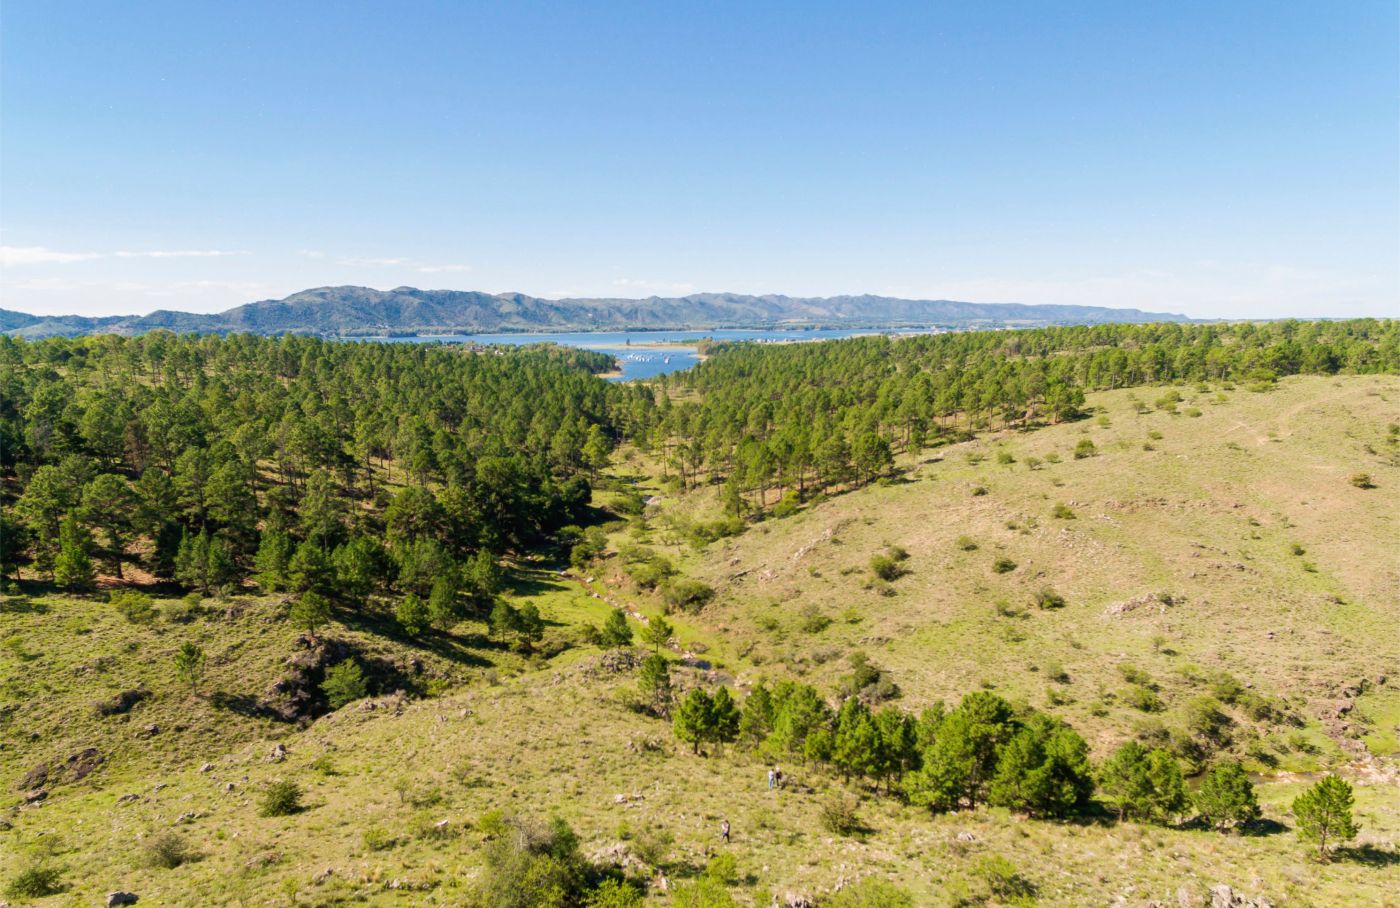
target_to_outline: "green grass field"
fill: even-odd
[[[740,752],[694,757],[662,723],[627,708],[633,675],[612,672],[593,646],[527,658],[495,645],[475,621],[423,646],[344,616],[322,634],[413,681],[422,698],[371,697],[301,727],[260,717],[249,705],[283,674],[298,639],[277,597],[208,600],[190,617],[168,599],[155,623],[131,625],[103,601],[41,594],[6,599],[0,618],[0,785],[0,886],[35,860],[58,868],[66,890],[37,904],[92,905],[113,889],[139,893],[142,905],[468,905],[481,863],[477,819],[490,810],[567,818],[589,853],[670,832],[663,863],[671,880],[698,872],[719,849],[718,822],[731,821],[739,902],[762,907],[790,892],[815,896],[862,876],[881,875],[908,887],[920,905],[1001,904],[981,870],[992,856],[1009,860],[1043,905],[1209,904],[1207,887],[1222,882],[1281,906],[1400,905],[1400,784],[1396,780],[1400,598],[1395,542],[1400,467],[1388,432],[1400,409],[1400,381],[1386,377],[1288,379],[1271,393],[1184,389],[1175,414],[1155,406],[1161,388],[1091,395],[1089,420],[927,451],[896,480],[831,499],[696,551],[668,527],[668,514],[717,514],[715,492],[666,493],[643,531],[618,530],[613,541],[651,544],[719,593],[699,614],[675,617],[680,648],[713,662],[716,672],[677,667],[682,685],[730,677],[741,689],[761,678],[798,677],[830,692],[857,648],[892,675],[908,709],[985,687],[1067,718],[1102,755],[1121,740],[1179,726],[1194,697],[1234,690],[1222,676],[1277,707],[1275,718],[1255,719],[1235,696],[1228,749],[1257,771],[1267,825],[1251,836],[1108,822],[1043,823],[988,809],[936,816],[889,798],[862,797],[863,835],[841,838],[822,829],[820,807],[840,781],[792,764],[786,791],[767,792],[763,764]],[[609,600],[651,615],[661,600],[632,586],[612,557],[596,567],[591,585],[535,563],[516,570],[509,596],[535,602],[560,640],[605,617]],[[1336,767],[1355,781],[1360,838],[1342,859],[1319,865],[1292,834],[1288,805],[1312,770]],[[105,759],[82,781],[50,783],[46,800],[25,805],[21,779],[39,762],[59,763],[90,746]],[[259,816],[261,792],[280,779],[305,788],[305,810],[288,817]],[[209,667],[196,692],[176,679],[172,655],[188,640],[204,647]],[[150,865],[148,844],[173,831],[192,855],[173,870]],[[891,545],[907,549],[906,576],[875,583],[868,561]],[[134,688],[149,694],[124,715],[100,717],[93,703]],[[1132,687],[1153,687],[1162,709],[1150,713],[1131,705]],[[1032,601],[1047,586],[1065,599],[1063,608],[1041,609]],[[1072,451],[1087,436],[1098,455],[1075,460]],[[1358,489],[1348,478],[1367,471],[1376,488]]]

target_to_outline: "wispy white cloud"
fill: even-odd
[[[149,251],[119,251],[112,254],[115,258],[212,258],[245,255],[250,254],[245,250],[151,250]]]
[[[209,250],[124,250],[111,253],[62,251],[39,246],[20,247],[16,246],[0,246],[0,266],[9,267],[50,264],[63,264],[107,258],[129,259],[134,258],[206,258],[245,255],[247,251]]]
[[[430,263],[408,257],[377,257],[335,256],[334,261],[338,266],[357,268],[406,268],[422,274],[455,273],[464,273],[472,270],[471,265],[456,263]],[[301,256],[314,259],[324,259],[330,257],[327,253],[317,250],[298,250]]]
[[[0,266],[7,267],[42,264],[61,264],[89,260],[102,257],[99,253],[65,252],[38,246],[21,247],[15,246],[0,246]]]
[[[613,286],[626,289],[654,292],[687,293],[693,292],[696,288],[694,284],[686,282],[673,282],[655,281],[643,279],[619,278],[612,281]]]

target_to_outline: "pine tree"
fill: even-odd
[[[415,637],[422,633],[431,623],[429,609],[422,599],[415,594],[410,592],[401,599],[395,610],[395,619],[404,633],[411,637]]]
[[[741,713],[739,732],[740,739],[749,747],[757,748],[767,740],[773,729],[774,711],[773,697],[765,685],[761,682],[754,687],[745,700]]]
[[[294,625],[306,631],[311,637],[315,637],[319,628],[329,621],[331,612],[329,603],[326,598],[314,592],[305,592],[292,605],[288,616]]]
[[[1351,785],[1335,775],[1330,775],[1321,779],[1293,801],[1292,808],[1300,840],[1317,843],[1319,860],[1327,860],[1333,844],[1356,838],[1358,828],[1353,817],[1353,794]]]
[[[1161,749],[1148,750],[1134,741],[1128,741],[1118,748],[1099,769],[1099,783],[1107,795],[1115,801],[1120,819],[1131,817],[1158,822],[1167,822],[1185,812],[1190,806],[1179,765],[1173,754]]]
[[[652,647],[655,652],[659,652],[661,648],[667,645],[674,631],[673,626],[662,616],[658,615],[651,617],[641,630],[640,635],[645,644]]]
[[[294,550],[294,544],[289,534],[279,526],[266,528],[261,536],[259,547],[254,559],[254,566],[257,574],[256,581],[265,591],[274,592],[286,590],[289,584],[289,567]]]
[[[180,680],[189,685],[192,691],[196,690],[203,675],[206,661],[204,653],[199,646],[191,642],[185,642],[177,652],[175,659],[175,668],[177,676]]]
[[[95,588],[96,575],[89,552],[90,540],[87,533],[74,515],[69,514],[60,525],[58,551],[53,564],[54,580],[62,588],[78,592],[86,592]]]
[[[740,713],[727,687],[720,685],[712,698],[710,719],[707,736],[709,740],[722,748],[723,744],[733,742],[737,738],[740,719]]]
[[[622,648],[632,645],[632,631],[624,611],[615,608],[608,615],[601,630],[601,641],[606,648]]]
[[[1239,762],[1229,761],[1216,765],[1206,776],[1196,791],[1193,799],[1197,810],[1208,823],[1222,831],[1231,827],[1251,822],[1261,815],[1253,787]]]
[[[447,575],[439,576],[434,582],[428,600],[428,607],[431,623],[441,630],[449,630],[462,619],[457,586]]]
[[[669,717],[672,698],[672,688],[668,663],[665,657],[655,652],[646,658],[641,665],[638,678],[638,691],[641,699],[653,713],[661,717]]]
[[[713,698],[701,688],[695,688],[690,691],[677,709],[673,721],[674,733],[679,740],[692,744],[694,753],[699,754],[701,744],[708,740],[712,724]]]

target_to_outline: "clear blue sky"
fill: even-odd
[[[716,3],[52,2],[5,0],[0,19],[0,236],[4,249],[0,306],[34,312],[100,314],[170,308],[210,311],[328,283],[519,291],[541,295],[675,295],[699,289],[822,295],[863,291],[917,297],[1131,306],[1209,316],[1400,315],[1400,25],[1394,0],[1331,2]]]

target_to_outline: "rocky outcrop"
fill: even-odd
[[[1228,884],[1216,884],[1210,888],[1210,908],[1274,908],[1272,901],[1262,896],[1252,899],[1234,891]]]
[[[18,787],[23,790],[37,790],[50,786],[81,781],[98,768],[105,760],[98,748],[90,747],[72,754],[61,764],[40,763],[34,767],[22,778]]]
[[[139,703],[150,696],[149,692],[141,688],[134,688],[117,693],[111,698],[94,702],[94,710],[101,716],[110,716],[124,714],[128,712]]]

